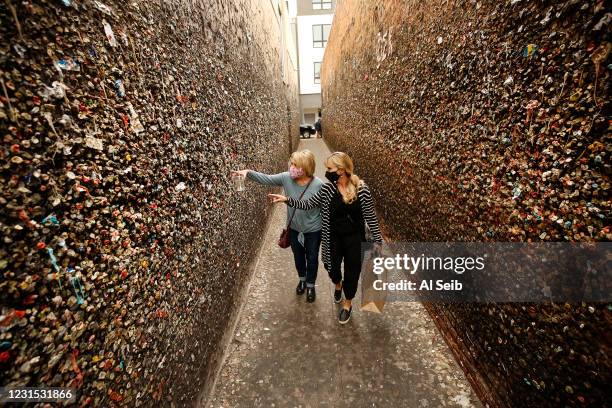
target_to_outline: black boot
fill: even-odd
[[[307,296],[306,298],[307,302],[311,303],[315,301],[316,297],[315,287],[307,287],[306,292],[307,290]]]
[[[301,295],[304,294],[306,286],[306,282],[301,280],[300,280],[296,288],[296,293],[297,295]]]

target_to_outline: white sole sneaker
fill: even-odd
[[[342,293],[343,288],[341,286],[341,295],[339,300],[336,300],[334,294],[332,294],[332,298],[335,304],[338,304],[342,302],[343,298],[343,291]],[[334,290],[335,292],[335,287]]]
[[[341,324],[345,324],[349,322],[352,314],[352,310],[351,309],[351,313],[346,321],[342,321],[338,319],[338,322]]]

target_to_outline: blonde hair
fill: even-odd
[[[293,164],[295,166],[303,169],[305,175],[309,177],[313,176],[315,169],[315,156],[310,150],[304,149],[305,150],[296,151],[291,154],[289,161],[289,165]]]
[[[344,169],[348,178],[349,176],[349,183],[347,183],[347,187],[345,192],[342,196],[345,203],[350,204],[357,199],[357,193],[359,185],[364,182],[354,173],[354,167],[352,159],[345,152],[334,152],[326,159],[325,164],[327,166],[331,164],[335,165],[339,169]]]

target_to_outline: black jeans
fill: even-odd
[[[321,240],[321,230],[307,233],[304,233],[304,245],[300,244],[298,240],[298,236],[299,232],[293,229],[290,229],[290,239],[291,247],[294,257],[295,264],[300,280],[305,280],[308,287],[314,287],[317,276],[318,268],[318,260],[319,248]]]
[[[342,233],[331,231],[330,238],[330,260],[331,264],[328,272],[331,280],[336,284],[342,282],[344,294],[347,300],[352,300],[356,293],[363,260],[361,248],[362,241],[365,241],[365,235],[363,231],[360,232]],[[341,264],[344,260],[344,280],[341,273]]]

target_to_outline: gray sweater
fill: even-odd
[[[246,177],[263,185],[278,186],[282,186],[286,196],[291,197],[297,200],[306,187],[306,185],[302,186],[298,185],[290,176],[288,171],[272,175],[269,175],[255,171],[249,170]],[[309,210],[295,209],[295,215],[291,223],[290,228],[302,233],[306,233],[321,230],[321,217],[319,208],[313,208]],[[318,193],[323,183],[316,175],[302,198],[306,200]],[[287,219],[286,223],[288,223],[294,209],[287,207]]]

